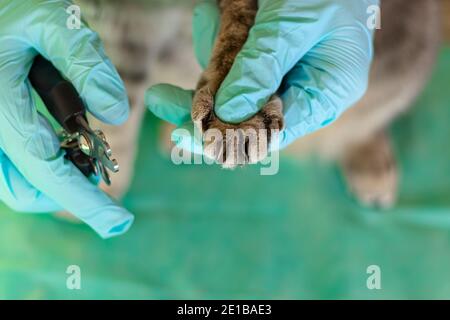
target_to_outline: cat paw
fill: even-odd
[[[211,120],[214,113],[213,109],[214,105],[214,96],[207,86],[205,86],[196,91],[194,96],[193,101],[191,116],[194,123],[199,130],[205,131],[208,129],[208,125]]]
[[[192,119],[197,127],[203,134],[204,155],[222,165],[222,167],[231,169],[240,166],[257,163],[262,160],[267,156],[270,149],[270,145],[274,134],[278,134],[284,128],[284,120],[282,112],[282,102],[279,97],[273,96],[267,104],[254,116],[248,120],[238,124],[232,124],[221,121],[214,113],[214,98],[210,91],[206,87],[197,91],[193,101]]]
[[[355,196],[362,205],[382,209],[388,209],[394,206],[397,196],[398,171],[394,155],[388,138],[385,134],[381,134],[365,144],[351,150],[347,153],[342,162],[344,175],[347,181],[349,191]]]

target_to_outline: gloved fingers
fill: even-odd
[[[145,104],[148,109],[159,118],[175,125],[180,126],[191,120],[191,114],[192,100],[194,92],[191,90],[185,90],[175,86],[167,84],[161,84],[150,87],[145,94]]]
[[[61,210],[61,207],[59,206],[52,200],[31,185],[22,175],[8,158],[4,152],[0,148],[0,200],[4,202],[9,207],[17,212],[34,213],[54,212]]]
[[[220,26],[220,11],[216,0],[202,0],[197,3],[194,10],[193,23],[193,37],[194,51],[200,66],[204,69],[206,68],[209,62],[213,48]]]
[[[319,1],[310,2],[282,0],[278,1],[264,0],[259,0],[259,7],[255,23],[251,30],[247,41],[235,60],[233,67],[217,93],[215,110],[218,117],[227,122],[237,123],[249,118],[258,112],[278,89],[284,77],[307,53],[325,43],[331,51],[322,50],[323,56],[317,56],[317,68],[331,69],[338,59],[328,61],[329,57],[336,53],[337,57],[343,57],[345,63],[349,62],[349,66],[360,65],[361,56],[367,62],[362,71],[370,64],[366,57],[372,42],[372,31],[366,26],[367,12],[367,4],[375,1]],[[355,75],[361,70],[351,71],[347,68],[343,73],[351,72]],[[358,59],[356,63],[351,60],[354,56]],[[345,56],[346,52],[350,52],[350,56]]]
[[[129,212],[115,204],[109,197],[94,185],[68,160],[64,156],[64,152],[60,149],[59,142],[52,128],[46,119],[38,114],[32,100],[29,85],[23,84],[17,87],[11,86],[11,90],[6,91],[0,98],[0,117],[2,126],[0,132],[0,147],[24,178],[35,188],[51,199],[60,207],[69,211],[89,225],[101,236],[105,238],[121,234],[129,228],[134,218]]]
[[[371,38],[370,34],[364,34],[364,29],[356,30],[353,34],[347,30],[343,33],[338,32],[327,40],[320,43],[308,52],[303,58],[287,75],[279,91],[283,100],[285,121],[286,128],[281,140],[281,145],[284,146],[298,138],[315,131],[333,122],[343,112],[361,98],[367,89],[370,67],[373,51]]]
[[[159,84],[148,89],[145,96],[145,103],[147,108],[156,116],[161,119],[178,126],[172,133],[171,138],[178,148],[194,153],[199,154],[203,153],[201,138],[202,133],[197,131],[191,119],[191,113],[192,99],[194,94],[194,90],[185,90],[175,86],[167,84]]]
[[[84,22],[80,21],[80,28],[69,28],[70,11],[66,11],[72,3],[68,1],[42,1],[38,10],[33,13],[36,20],[40,22],[39,26],[31,25],[27,34],[28,39],[38,52],[54,64],[54,65],[65,77],[71,81],[84,101],[88,110],[101,121],[110,124],[121,124],[128,118],[129,110],[128,98],[122,81],[118,73],[106,55],[98,35],[87,26]]]
[[[250,31],[248,38],[242,49],[235,59],[233,66],[221,86],[216,96],[216,102],[215,109],[217,116],[225,122],[238,123],[248,119],[258,112],[278,89],[284,76],[296,64],[312,45],[317,32],[307,26],[303,27],[302,22],[302,16],[298,14],[300,9],[294,8],[300,4],[291,4],[292,8],[287,6],[273,5],[269,2],[259,8],[255,24]],[[293,12],[297,12],[294,17]]]

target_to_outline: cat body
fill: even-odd
[[[360,101],[346,111],[335,123],[311,135],[298,140],[286,152],[297,157],[314,152],[319,154],[323,158],[339,162],[346,178],[349,191],[364,205],[382,207],[391,207],[396,202],[399,172],[390,140],[388,128],[393,121],[412,107],[414,101],[423,90],[435,64],[437,54],[441,41],[440,1],[436,0],[427,1],[417,0],[381,0],[382,18],[381,29],[375,33],[375,53],[370,75],[368,90]]]
[[[327,158],[337,159],[342,158],[349,148],[368,140],[375,133],[385,128],[403,112],[407,111],[415,99],[421,92],[433,68],[441,41],[441,28],[439,8],[439,1],[405,0],[381,0],[382,14],[381,29],[376,31],[375,38],[375,53],[370,75],[369,86],[365,96],[355,105],[350,108],[333,124],[328,127],[300,140],[292,146],[290,151],[297,154],[310,150],[314,150]]]

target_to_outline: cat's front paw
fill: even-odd
[[[270,146],[274,134],[278,134],[284,128],[284,120],[282,112],[282,102],[279,97],[273,96],[269,102],[254,116],[248,120],[238,124],[232,124],[221,121],[214,113],[214,98],[208,89],[201,89],[195,94],[192,112],[192,118],[198,129],[202,130],[204,146],[204,154],[209,158],[214,160],[225,168],[233,168],[244,165],[257,163],[265,158],[268,154]]]

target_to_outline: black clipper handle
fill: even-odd
[[[85,107],[75,88],[69,81],[65,80],[56,68],[47,60],[41,56],[37,56],[34,61],[29,74],[29,79],[32,85],[41,98],[50,113],[67,132],[72,134],[78,131],[79,125],[76,121],[76,117],[81,116],[85,117]]]
[[[39,55],[35,59],[29,73],[29,79],[33,87],[41,98],[50,113],[69,134],[72,134],[80,131],[80,124],[76,121],[80,116],[86,119],[86,110],[84,104],[72,83],[63,78],[59,71],[46,59]],[[92,160],[78,148],[66,150],[67,154],[66,157],[72,161],[86,177],[93,173],[93,169]]]

